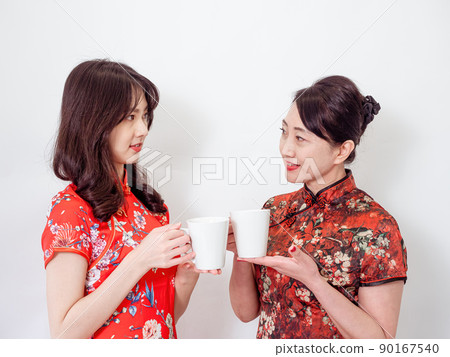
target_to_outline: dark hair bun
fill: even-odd
[[[381,108],[380,104],[371,96],[367,96],[364,98],[363,105],[363,110],[365,126],[366,125],[373,121],[374,117],[378,113]]]

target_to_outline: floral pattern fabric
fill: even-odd
[[[393,217],[363,191],[356,188],[353,176],[348,169],[346,177],[314,195],[306,186],[295,192],[274,197],[265,202],[264,208],[272,210],[267,255],[289,256],[288,249],[293,244],[300,247],[314,258],[322,276],[335,288],[357,305],[358,299],[358,291],[360,287],[377,285],[397,280],[406,281],[406,249],[397,224]],[[261,310],[257,338],[342,338],[327,313],[309,289],[299,281],[284,275],[269,267],[256,265],[256,280],[260,296]]]
[[[125,204],[108,222],[101,222],[94,217],[91,206],[76,193],[76,185],[70,184],[53,198],[47,216],[47,223],[42,236],[42,247],[46,266],[57,252],[70,252],[81,255],[88,261],[88,268],[85,283],[85,295],[89,294],[96,290],[120,263],[128,253],[138,246],[141,240],[146,237],[151,230],[162,225],[168,224],[168,214],[156,214],[151,212],[132,194],[128,185],[124,184]],[[177,266],[167,269],[152,269],[143,276],[103,326],[93,334],[92,338],[177,338],[173,319],[174,309],[174,282]]]

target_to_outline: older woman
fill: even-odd
[[[371,96],[364,97],[352,81],[342,76],[331,76],[318,81],[310,87],[298,91],[281,128],[280,151],[285,163],[288,182],[305,184],[300,190],[270,198],[263,207],[272,211],[267,256],[262,258],[242,259],[235,256],[230,284],[230,298],[235,313],[244,322],[252,320],[260,315],[257,338],[393,338],[396,332],[403,288],[406,277],[406,249],[397,224],[393,217],[366,193],[357,188],[352,172],[344,166],[355,159],[355,148],[368,125],[381,108]],[[232,234],[229,240],[229,250],[236,251]]]

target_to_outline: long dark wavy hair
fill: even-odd
[[[356,147],[360,142],[361,137],[364,133],[368,124],[372,121],[380,109],[380,106],[372,96],[363,96],[353,81],[346,77],[336,75],[323,78],[317,81],[311,86],[300,90],[296,92],[293,100],[296,104],[301,120],[307,129],[328,142],[333,145],[340,144],[348,140],[352,140]],[[350,163],[354,161],[356,154],[354,149],[345,162]]]
[[[148,129],[152,125],[154,109],[158,106],[159,96],[157,87],[149,80],[135,71],[127,65],[106,60],[90,60],[82,63],[75,67],[69,75],[64,87],[59,128],[54,150],[53,167],[56,176],[60,179],[73,182],[77,186],[76,191],[92,208],[94,216],[101,221],[107,221],[124,203],[124,192],[113,163],[109,142],[110,132],[137,106],[142,90],[148,105]],[[136,164],[127,165],[131,191],[151,212],[160,213],[166,212],[166,208],[160,195],[148,183],[144,171],[139,169]]]

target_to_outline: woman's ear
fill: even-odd
[[[345,162],[348,157],[353,151],[355,147],[355,145],[353,141],[352,140],[348,140],[338,146],[338,152],[334,163],[336,164],[340,164]]]

